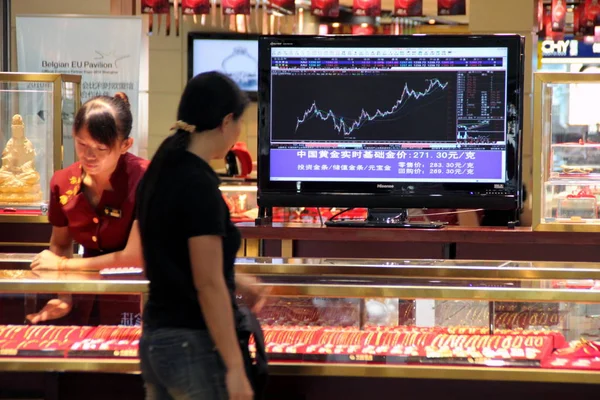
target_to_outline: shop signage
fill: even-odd
[[[134,123],[131,135],[134,139],[133,153],[137,153],[139,138],[137,125],[138,120],[140,57],[143,30],[141,17],[47,16],[16,16],[16,35],[18,67],[19,72],[40,72],[82,75],[81,92],[81,101],[84,102],[92,97],[100,95],[113,95],[117,92],[124,92],[129,97]],[[73,148],[70,128],[66,128],[63,136],[65,150]],[[69,164],[74,156],[72,151],[65,151],[65,165]]]
[[[573,39],[555,40],[548,39],[541,42],[541,49],[542,57],[547,58],[583,58],[600,57],[600,43],[589,43],[582,41]]]

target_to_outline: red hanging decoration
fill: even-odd
[[[311,4],[312,14],[316,16],[325,17],[330,17],[334,18],[339,16],[340,7],[339,6],[339,0],[311,0]]]
[[[221,4],[223,15],[240,15],[238,14],[249,15],[250,13],[250,0],[222,0]]]
[[[267,11],[269,14],[290,15],[294,15],[296,12],[296,8],[294,0],[267,0]]]
[[[423,0],[394,0],[394,14],[397,16],[423,16]]]
[[[585,30],[584,35],[594,35],[594,27],[600,25],[600,4],[599,0],[585,0],[584,7],[584,19],[585,23],[583,29]]]
[[[565,0],[552,0],[552,32],[564,32],[566,15],[566,11]]]
[[[169,13],[170,4],[169,6],[169,0],[141,0],[141,5],[142,13],[155,14],[165,14]]]
[[[141,7],[142,13],[149,14],[149,33],[152,34],[153,32],[153,18],[154,14],[158,14],[158,22],[157,33],[160,33],[161,19],[160,15],[164,14],[168,15],[170,11],[170,7],[169,0],[141,0]],[[167,34],[169,34],[170,26],[170,16],[167,16]]]
[[[209,0],[181,0],[181,6],[183,15],[202,15],[209,14],[210,12],[211,5]]]
[[[353,0],[353,14],[356,16],[366,16],[373,17],[381,15],[381,0]]]
[[[539,32],[543,31],[544,27],[544,10],[545,8],[543,0],[537,0],[537,14],[538,28],[538,32]]]
[[[466,15],[466,0],[438,0],[438,15]]]

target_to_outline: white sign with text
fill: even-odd
[[[81,94],[82,103],[95,96],[102,95],[112,96],[117,92],[125,92],[129,98],[134,122],[132,132],[134,145],[131,150],[134,154],[138,153],[139,132],[137,131],[138,119],[140,56],[143,31],[141,17],[50,16],[17,16],[16,22],[17,63],[19,72],[40,72],[82,75]],[[72,134],[68,123],[64,123],[63,132],[65,167],[74,162]],[[69,118],[68,105],[63,102],[63,118]]]

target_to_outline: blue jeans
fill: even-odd
[[[225,384],[225,367],[207,331],[168,328],[153,330],[144,329],[140,342],[139,350],[142,374],[145,383],[147,400],[227,400],[228,396]]]

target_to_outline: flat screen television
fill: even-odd
[[[258,200],[260,206],[319,207],[414,208],[481,208],[497,210],[519,210],[522,204],[521,159],[524,58],[524,39],[517,35],[462,36],[414,35],[410,36],[267,36],[259,38],[259,87]]]
[[[258,84],[258,36],[247,34],[190,32],[188,36],[188,79],[202,72],[219,71],[231,77],[252,99],[256,99]]]

